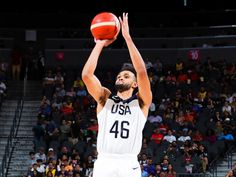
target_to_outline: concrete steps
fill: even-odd
[[[10,160],[7,177],[13,177],[25,175],[27,174],[28,169],[27,165],[27,161],[29,157],[29,152],[34,150],[33,149],[33,140],[34,136],[32,130],[33,126],[36,125],[37,119],[37,113],[39,108],[40,102],[41,101],[25,101],[24,104],[22,115],[17,134],[16,138],[17,140],[14,147],[11,159]]]

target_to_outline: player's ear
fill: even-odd
[[[138,87],[138,83],[137,82],[133,82],[132,88],[134,89]]]

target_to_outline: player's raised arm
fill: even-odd
[[[128,13],[123,13],[122,19],[120,16],[119,18],[121,25],[122,34],[124,38],[128,48],[132,63],[137,74],[138,91],[138,95],[142,100],[145,107],[149,107],[152,101],[152,95],[150,83],[145,65],[145,64],[142,57],[140,53],[136,47],[130,35],[129,30],[128,17]]]
[[[112,40],[96,40],[96,44],[93,49],[88,59],[83,68],[82,73],[82,79],[85,84],[90,95],[91,95],[99,104],[101,97],[103,97],[107,94],[109,94],[109,90],[105,88],[101,85],[101,83],[98,78],[94,75],[95,70],[97,66],[98,60],[103,48],[107,46],[113,42]]]

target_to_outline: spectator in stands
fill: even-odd
[[[158,82],[158,78],[155,74],[154,71],[150,70],[149,72],[148,70],[148,74],[151,85],[152,90],[154,90],[156,86],[157,80]]]
[[[186,128],[185,128],[180,132],[180,136],[178,137],[178,141],[184,142],[187,141],[191,141],[192,140],[191,136],[189,136],[188,132],[191,131]]]
[[[169,159],[175,161],[177,157],[178,155],[179,157],[179,148],[176,143],[176,141],[171,143],[170,143],[167,148],[166,151],[166,155],[167,155]]]
[[[69,176],[69,172],[65,170],[65,165],[60,162],[58,166],[57,165],[57,169],[56,176],[60,177]]]
[[[78,86],[75,91],[76,91],[76,95],[78,99],[79,98],[80,101],[81,99],[82,101],[83,97],[87,96],[87,91],[84,86],[80,85],[78,85]]]
[[[150,71],[153,67],[153,65],[151,61],[147,58],[145,60],[145,65],[147,70]]]
[[[143,164],[140,165],[141,171],[141,177],[148,177],[148,175],[149,175],[147,171],[144,170],[144,168]]]
[[[168,107],[167,107],[163,114],[163,118],[165,122],[168,122],[166,123],[170,124],[174,121],[175,115],[175,111],[172,107],[172,105]]]
[[[50,100],[51,100],[54,92],[55,87],[53,86],[55,86],[54,79],[55,81],[55,76],[53,74],[52,70],[48,70],[46,73],[46,75],[43,79],[43,95],[44,95]]]
[[[190,84],[194,86],[198,86],[197,85],[199,81],[199,76],[198,72],[194,69],[189,69],[188,72],[188,79],[190,80]]]
[[[48,162],[48,163],[45,168],[45,173],[47,177],[51,176],[49,177],[55,177],[56,173],[56,167],[52,162]]]
[[[180,58],[178,58],[175,65],[175,70],[177,75],[179,75],[180,71],[183,71],[185,67],[185,65],[184,61]]]
[[[191,158],[192,157],[188,158],[185,158],[185,169],[186,173],[192,173],[194,172],[193,168],[194,170],[194,164],[190,161],[192,161]]]
[[[35,156],[35,152],[34,151],[30,151],[29,154],[29,159],[27,161],[27,168],[28,166],[30,170],[36,162],[36,160],[37,160]]]
[[[75,80],[73,82],[73,86],[75,90],[76,92],[78,88],[79,87],[84,87],[85,86],[80,76],[77,76]]]
[[[60,98],[59,97],[55,97],[52,101],[51,108],[52,106],[52,115],[53,113],[53,112],[57,110],[57,111],[61,109],[62,105],[62,102]]]
[[[185,88],[186,83],[187,83],[188,78],[187,74],[183,71],[179,71],[179,73],[177,77],[177,82],[180,88]]]
[[[167,173],[168,169],[169,161],[168,157],[164,157],[161,163],[161,168],[163,172]]]
[[[207,89],[206,91],[205,87],[202,86],[199,90],[198,93],[197,98],[200,103],[203,103],[205,100],[207,96]]]
[[[57,87],[55,90],[55,92],[53,92],[53,98],[55,98],[59,100],[60,101],[64,100],[64,98],[66,94],[66,92],[64,84],[62,84],[61,87]]]
[[[232,117],[232,116],[228,111],[224,111],[222,117],[223,121],[222,122],[223,124],[228,121],[231,121]]]
[[[160,78],[160,82],[162,79],[163,78],[164,83],[165,93],[168,95],[174,94],[172,93],[175,92],[176,86],[177,78],[174,72],[170,70],[168,70],[164,77],[163,77]]]
[[[144,171],[147,171],[149,175],[150,174],[153,174],[154,175],[156,171],[155,168],[155,163],[154,165],[152,157],[148,157],[147,161],[147,165],[144,166]]]
[[[6,90],[7,88],[5,82],[2,80],[0,80],[0,104],[2,101],[6,96]]]
[[[38,161],[36,160],[41,159],[40,160],[39,162],[46,163],[47,160],[45,152],[45,148],[44,147],[40,147],[39,150],[35,155],[36,161],[38,162]]]
[[[148,116],[147,120],[151,123],[155,125],[157,125],[157,124],[162,122],[162,117],[159,115],[157,110],[155,111],[151,114]]]
[[[45,134],[44,139],[46,144],[46,148],[48,149],[51,141],[54,140],[58,140],[59,134],[59,128],[55,123],[54,121],[49,119],[50,118],[46,118],[44,121],[45,125]]]
[[[156,76],[161,76],[161,75],[163,71],[163,64],[160,59],[156,59],[153,65],[153,69],[154,69],[156,74],[158,75]]]
[[[82,168],[80,164],[76,164],[73,169],[73,173],[75,177],[84,177],[85,173],[83,168]]]
[[[5,81],[7,80],[8,64],[9,65],[7,61],[4,60],[6,59],[0,58],[0,80]]]
[[[61,72],[59,70],[54,77],[54,80],[55,88],[60,87],[64,84],[64,77],[63,77]]]
[[[155,169],[156,170],[155,174],[156,176],[160,176],[160,175],[162,172],[162,168],[160,163],[157,163]]]
[[[144,166],[145,167],[148,163],[148,157],[146,153],[141,153],[143,154],[140,154],[139,160],[139,164]]]
[[[72,155],[71,151],[69,151],[68,147],[64,146],[62,146],[60,151],[59,151],[57,156],[59,160],[60,158],[62,161],[63,157],[67,157],[67,158],[71,159]]]
[[[162,134],[165,135],[169,129],[169,127],[167,123],[162,121],[163,122],[161,122],[157,125],[157,129],[158,129],[162,132],[160,133],[164,133]]]
[[[196,122],[195,113],[194,112],[187,109],[185,112],[184,117],[184,121],[189,125],[192,127],[194,127],[194,126]]]
[[[53,148],[49,148],[47,154],[46,158],[48,159],[46,161],[48,162],[46,163],[51,162],[54,160],[57,160],[57,155],[54,149]]]
[[[44,51],[39,51],[38,54],[38,61],[37,62],[38,68],[39,74],[38,72],[39,76],[39,79],[42,79],[45,73],[45,56],[43,52]]]
[[[224,128],[223,133],[221,136],[218,136],[218,140],[232,141],[234,140],[234,139],[233,135],[228,131],[230,130],[225,129]]]
[[[60,132],[59,139],[61,143],[67,140],[68,140],[69,134],[70,136],[71,128],[71,123],[73,123],[69,120],[62,119],[59,129]]]
[[[147,142],[144,142],[143,140],[142,148],[140,152],[142,155],[142,153],[147,154],[148,157],[153,157],[153,149],[149,147],[148,146]]]
[[[177,112],[175,120],[178,125],[179,126],[183,126],[185,121],[184,114],[183,110],[179,109],[181,110],[177,110],[179,111]]]
[[[201,168],[202,172],[203,172],[205,173],[208,168],[208,164],[209,162],[208,158],[208,154],[207,150],[204,145],[200,144],[198,150],[198,157],[200,157],[201,163]]]
[[[34,146],[34,150],[37,151],[38,151],[39,147],[43,144],[43,139],[45,134],[45,130],[43,126],[42,127],[42,122],[39,120],[38,120],[36,125],[34,125],[32,129],[34,136],[34,141],[33,139]]]
[[[222,123],[219,121],[218,120],[215,124],[215,130],[214,128],[216,136],[218,137],[223,135],[223,131],[224,129]]]
[[[37,170],[40,174],[45,175],[46,170],[46,166],[44,160],[42,159],[37,159]]]
[[[192,137],[192,141],[196,142],[200,142],[203,141],[204,138],[203,135],[199,129],[198,129],[194,131]]]
[[[71,161],[72,163],[71,159],[70,159],[66,157],[64,158],[62,158],[62,163],[65,167],[65,169],[68,173],[69,175],[72,171],[73,173],[73,167]]]
[[[76,96],[76,91],[75,93],[74,87],[70,87],[67,91],[66,89],[66,94],[64,95],[68,98],[66,99],[73,100],[74,100]]]
[[[204,140],[209,141],[211,143],[215,143],[217,139],[217,137],[215,133],[215,130],[211,128],[208,128],[205,135]]]
[[[46,172],[45,171],[46,177],[54,177],[53,171],[50,170]]]
[[[169,164],[168,167],[167,173],[167,177],[176,177],[177,175],[177,174],[172,165],[173,164]]]
[[[36,163],[38,162],[34,163],[32,169],[31,167],[30,171],[28,171],[27,177],[43,177],[43,173],[40,173],[38,170],[38,163]]]
[[[229,102],[230,101],[225,101],[223,106],[222,109],[223,114],[225,111],[229,113],[231,116],[232,112],[232,108]]]
[[[51,106],[49,99],[48,100],[45,96],[41,102],[40,107],[38,112],[38,116],[39,115],[43,116],[42,115],[46,118],[50,118],[51,116],[52,109]]]
[[[169,143],[173,143],[171,142],[176,141],[176,136],[174,136],[172,130],[168,130],[167,134],[165,136],[164,134],[163,141],[165,140],[169,142]]]
[[[209,120],[215,122],[219,121],[222,122],[223,121],[222,116],[220,113],[220,111],[215,111],[213,117]]]
[[[92,177],[94,165],[94,163],[96,159],[93,159],[92,155],[89,155],[86,159],[84,164],[83,165],[83,166],[86,170],[85,175],[89,177]]]
[[[72,101],[68,100],[64,102],[63,101],[62,106],[60,110],[62,114],[62,116],[65,116],[67,118],[71,117],[71,116],[73,112],[73,105]]]
[[[15,45],[12,50],[11,54],[11,58],[12,74],[12,79],[14,80],[18,80],[20,79],[21,67],[22,63],[22,59],[23,55],[21,50],[19,46],[17,45]]]

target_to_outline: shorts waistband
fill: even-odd
[[[137,159],[137,155],[131,154],[119,154],[105,153],[102,153],[98,154],[99,159],[101,156],[101,158],[105,158],[120,159],[120,158],[127,159]]]

